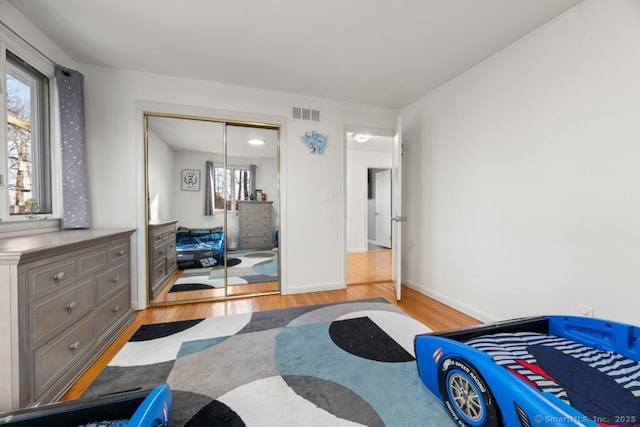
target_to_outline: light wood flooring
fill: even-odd
[[[378,246],[370,245],[368,252],[347,253],[347,285],[390,281],[392,278],[392,250]]]
[[[279,309],[309,305],[336,303],[361,299],[381,297],[392,303],[433,330],[438,331],[479,324],[479,321],[420,293],[405,286],[402,287],[402,301],[396,301],[393,281],[376,282],[349,285],[343,290],[287,295],[266,295],[254,297],[156,307],[136,312],[135,320],[129,326],[64,395],[61,400],[70,400],[79,398],[86,389],[97,377],[110,361],[141,325],[228,315]],[[368,259],[360,262],[374,262]]]

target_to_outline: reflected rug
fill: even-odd
[[[428,328],[381,298],[335,304],[304,307],[142,326],[114,358],[84,394],[82,398],[169,383],[173,399],[171,426],[445,426],[453,425],[443,406],[424,386],[419,378],[414,357],[413,339],[416,334],[430,332]]]
[[[227,285],[236,285],[258,283],[277,281],[278,258],[276,251],[263,251],[243,252],[236,251],[228,253],[227,266]],[[168,292],[180,292],[224,287],[224,266],[217,266],[212,268],[203,268],[183,270],[182,274]]]

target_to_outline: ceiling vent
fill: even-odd
[[[291,116],[293,120],[297,120],[315,122],[321,122],[321,117],[320,110],[304,107],[293,106],[291,109]]]

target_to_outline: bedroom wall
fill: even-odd
[[[149,219],[151,222],[161,220],[167,220],[177,218],[175,211],[178,206],[175,201],[177,174],[166,173],[173,169],[174,159],[176,155],[175,151],[153,131],[149,129],[148,136],[148,146],[149,144],[148,157],[149,191]]]
[[[341,288],[345,286],[345,177],[344,123],[352,123],[393,129],[397,114],[396,110],[293,95],[95,66],[80,65],[85,78],[87,138],[93,214],[92,220],[96,227],[136,227],[140,218],[144,218],[144,207],[140,199],[141,192],[136,189],[144,178],[142,168],[142,135],[141,105],[170,105],[184,113],[217,113],[230,115],[229,119],[258,119],[266,117],[271,121],[281,120],[283,127],[281,142],[281,211],[282,286],[284,294]],[[322,110],[323,123],[317,124],[287,120],[290,105],[313,106]],[[311,154],[300,137],[311,130],[326,133],[329,139],[324,155]],[[140,305],[146,300],[144,286],[139,284],[137,301]],[[142,273],[138,270],[138,278],[141,283]]]
[[[578,303],[594,307],[596,316],[638,324],[638,302],[640,298],[640,197],[638,193],[640,145],[640,3],[632,0],[610,1],[586,0],[555,20],[402,110],[403,134],[406,149],[404,187],[405,212],[409,219],[404,228],[403,274],[408,284],[484,321],[547,313],[579,314]]]

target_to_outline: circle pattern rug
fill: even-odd
[[[418,376],[412,342],[416,334],[431,332],[428,328],[383,299],[375,299],[320,306],[312,306],[144,326],[123,347],[82,397],[89,397],[140,387],[150,387],[167,382],[172,390],[173,402],[171,426],[302,426],[391,426],[452,425],[442,405],[424,386]]]

